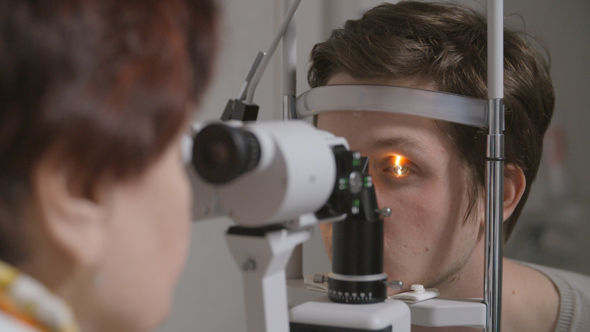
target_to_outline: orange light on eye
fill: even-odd
[[[409,170],[409,168],[404,162],[405,160],[406,159],[400,156],[396,155],[394,157],[394,162],[392,166],[392,172],[398,176],[403,176],[407,174]]]

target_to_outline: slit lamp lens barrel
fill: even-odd
[[[255,135],[247,131],[221,124],[213,124],[204,128],[196,135],[193,145],[193,157],[192,162],[198,174],[205,180],[213,184],[223,184],[228,183],[243,174],[255,168],[260,161],[261,151],[260,145]]]
[[[383,220],[371,221],[347,219],[343,221],[334,223],[333,228],[333,272],[342,275],[373,275],[383,273]]]
[[[386,276],[383,271],[383,220],[368,221],[364,220],[346,219],[333,225],[332,273],[328,279],[329,297],[331,301],[340,303],[363,304],[374,303],[384,301],[387,295]]]
[[[368,159],[361,156],[359,152],[334,149],[338,167],[338,180],[333,195],[328,203],[331,209],[348,215],[343,221],[333,223],[332,229],[332,272],[328,277],[328,296],[332,302],[360,304],[381,302],[385,300],[387,296],[386,282],[387,274],[383,272],[384,222],[379,212],[375,189],[371,177],[368,173]]]

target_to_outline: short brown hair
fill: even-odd
[[[15,239],[20,211],[30,191],[32,172],[45,155],[52,152],[75,178],[85,194],[90,195],[98,182],[104,180],[115,181],[140,175],[167,147],[189,118],[199,102],[211,75],[216,42],[216,7],[212,0],[0,0],[0,258],[13,263],[19,255]]]
[[[339,73],[345,73],[357,79],[381,78],[396,79],[421,78],[435,84],[440,91],[487,99],[487,29],[485,17],[468,9],[452,5],[405,1],[397,4],[383,4],[370,10],[360,19],[347,21],[343,27],[335,30],[327,41],[315,45],[311,53],[311,66],[308,73],[309,84],[313,87],[325,85],[332,76]],[[505,158],[507,164],[514,164],[522,169],[527,183],[523,196],[512,215],[504,224],[505,241],[509,238],[530,192],[531,184],[537,173],[541,157],[544,134],[549,124],[554,109],[554,94],[547,61],[516,31],[505,29],[504,38],[504,96],[506,128],[505,133]],[[471,210],[484,187],[485,165],[486,129],[440,122],[439,125],[457,147],[469,170],[471,186]]]

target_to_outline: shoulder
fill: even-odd
[[[590,277],[582,274],[550,267],[527,263],[519,262],[522,264],[528,266],[541,272],[550,279],[558,290],[560,299],[559,319],[555,331],[559,332],[566,331],[590,331]]]
[[[555,283],[558,288],[563,286],[572,288],[590,294],[590,276],[589,276],[574,272],[551,267],[528,263],[520,262],[522,264],[533,268],[540,271],[548,277]]]
[[[502,330],[507,331],[517,331],[554,332],[553,327],[557,325],[559,318],[560,303],[559,292],[549,277],[545,276],[541,271],[526,265],[505,258],[504,262],[502,288]]]
[[[39,332],[39,331],[28,326],[15,319],[11,316],[4,312],[5,311],[0,310],[0,331],[5,332]]]

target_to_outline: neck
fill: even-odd
[[[483,298],[484,274],[484,242],[483,239],[478,241],[465,265],[451,276],[434,287],[438,288],[440,293],[440,297],[445,298]]]
[[[94,331],[86,324],[91,320],[92,314],[90,296],[88,293],[89,285],[88,279],[83,274],[83,270],[77,266],[71,256],[66,254],[64,251],[48,242],[45,237],[36,237],[31,238],[29,250],[30,253],[26,260],[16,266],[19,270],[37,280],[55,295],[63,300],[71,309],[77,321],[85,331]]]
[[[545,275],[538,271],[507,259],[503,259],[502,302],[502,331],[553,331],[558,318],[559,306],[559,295],[553,284]],[[445,281],[434,287],[439,288],[441,298],[459,299],[464,298],[483,298],[484,272],[484,240],[477,243],[472,256],[463,268]],[[463,327],[433,328],[418,326],[412,326],[412,332],[424,332],[428,331],[439,332],[452,331],[457,332],[478,331],[482,330]]]

